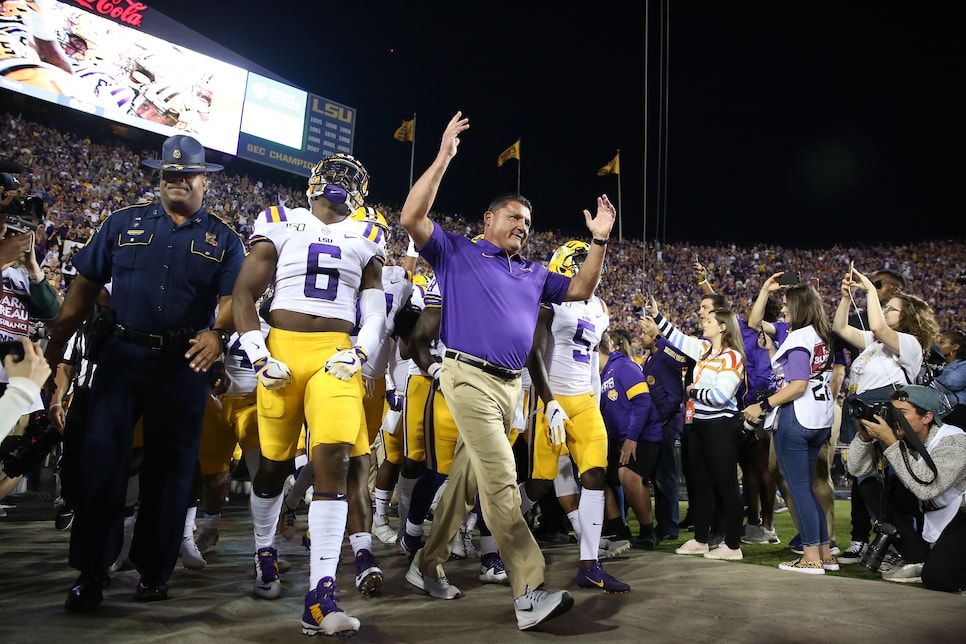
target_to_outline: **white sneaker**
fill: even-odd
[[[447,600],[456,599],[461,597],[461,591],[455,586],[451,585],[445,576],[441,576],[437,579],[429,578],[427,579],[413,562],[410,566],[406,574],[406,580],[413,586],[435,598]]]
[[[183,537],[180,549],[180,554],[182,561],[184,567],[190,570],[201,570],[205,568],[207,564],[195,542],[193,537]]]
[[[684,554],[688,555],[695,554],[704,554],[710,552],[709,544],[697,542],[695,539],[691,539],[675,550],[675,554]]]
[[[923,563],[909,563],[892,569],[887,571],[882,572],[882,579],[900,583],[922,583],[921,578],[921,572],[923,567]]]
[[[730,549],[726,544],[722,544],[717,547],[703,554],[703,557],[708,559],[736,561],[743,559],[743,554],[740,548],[736,549]]]
[[[573,606],[573,598],[570,593],[564,590],[558,591],[548,591],[541,588],[532,590],[528,588],[526,593],[513,601],[519,630],[527,630],[566,612]]]
[[[631,548],[631,543],[627,540],[612,540],[603,536],[600,541],[598,552],[598,559],[606,559],[615,557],[627,551]]]
[[[378,540],[384,544],[394,544],[397,539],[397,533],[387,522],[380,525],[373,523],[371,532]]]

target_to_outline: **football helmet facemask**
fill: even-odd
[[[352,212],[364,206],[364,201],[369,189],[369,174],[361,162],[349,155],[338,153],[320,161],[313,169],[308,184],[306,194],[310,202],[320,196],[338,204],[345,204]]]
[[[391,231],[388,223],[383,214],[371,206],[364,206],[355,210],[351,217],[352,220],[359,222],[363,225],[363,236],[377,244],[385,250],[391,238]]]
[[[571,240],[556,249],[548,264],[548,270],[573,278],[577,274],[583,262],[588,255],[590,248],[589,244],[585,242],[576,240]]]

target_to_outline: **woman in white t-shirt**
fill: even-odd
[[[842,282],[842,299],[836,311],[832,330],[847,342],[861,349],[858,356],[853,357],[849,373],[849,395],[859,397],[866,402],[888,401],[892,390],[914,382],[919,373],[926,352],[936,340],[939,330],[939,325],[929,305],[918,297],[904,293],[897,293],[883,307],[876,297],[867,297],[868,316],[870,329],[866,331],[849,325],[848,320],[852,289],[857,287],[872,293],[876,288],[867,277],[853,268]]]
[[[744,415],[747,420],[756,421],[765,411],[777,413],[773,443],[778,464],[789,488],[797,525],[800,531],[803,554],[798,560],[781,563],[779,569],[810,574],[824,574],[826,570],[839,570],[839,564],[830,553],[830,537],[824,509],[813,491],[812,482],[820,449],[829,441],[834,415],[834,400],[830,390],[833,363],[832,354],[831,329],[818,292],[808,282],[788,287],[783,297],[782,313],[791,330],[771,359],[779,390],[764,399],[745,408]],[[779,288],[776,274],[767,281],[763,289]]]

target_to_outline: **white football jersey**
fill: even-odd
[[[364,269],[374,257],[385,262],[385,252],[377,245],[359,234],[358,222],[348,219],[333,225],[326,225],[304,208],[289,209],[281,206],[272,206],[259,213],[253,226],[252,244],[269,241],[274,245],[278,256],[271,310],[288,310],[323,317],[346,320],[354,324],[357,319],[357,302]]]
[[[550,336],[544,358],[551,391],[555,394],[569,396],[578,395],[593,391],[591,354],[600,342],[603,333],[609,325],[609,314],[606,306],[600,298],[593,296],[590,300],[568,302],[552,305],[553,313]]]

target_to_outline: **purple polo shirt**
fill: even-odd
[[[464,236],[446,232],[436,222],[430,240],[418,251],[432,266],[443,297],[440,338],[447,348],[469,354],[509,369],[518,370],[524,367],[531,347],[540,303],[562,303],[570,283],[570,278],[549,271],[539,263],[525,259],[518,255],[508,256],[507,252],[483,239],[475,243]]]

